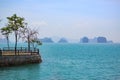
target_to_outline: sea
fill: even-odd
[[[120,80],[120,44],[83,44],[77,43],[61,44],[54,43],[44,44],[43,42],[43,45],[38,47],[40,50],[40,54],[42,58],[42,63],[38,64],[30,64],[17,66],[11,67],[0,67],[0,80]],[[4,47],[7,45],[5,44],[0,44],[0,48]],[[24,44],[19,44],[19,46],[27,46]],[[11,46],[13,46],[12,44]]]

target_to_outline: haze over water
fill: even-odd
[[[120,30],[120,0],[18,0],[0,0],[0,20],[2,20],[0,23],[0,28],[5,26],[5,25],[7,22],[6,17],[11,16],[16,13],[17,15],[25,18],[25,21],[29,24],[27,25],[33,29],[37,29],[39,32],[39,37],[41,38],[46,37],[50,37],[54,39],[64,37],[74,42],[78,42],[80,38],[84,37],[82,36],[88,36],[86,37],[93,38],[99,36],[103,36],[107,38],[109,40],[113,40],[113,42],[120,42],[120,36],[119,38]],[[11,36],[11,41],[14,41],[14,36]]]

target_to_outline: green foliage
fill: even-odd
[[[24,28],[24,23],[25,25],[24,20],[24,18],[19,17],[15,14],[12,15],[14,16],[8,17],[7,16],[8,22],[8,26],[10,27],[11,31],[15,33],[15,53],[16,55],[16,51],[18,39],[18,33],[20,28]]]
[[[3,36],[4,35],[8,36],[11,32],[11,28],[8,26],[1,28],[1,32]]]
[[[14,32],[15,36],[15,52],[16,54],[17,43],[19,38],[21,38],[25,41],[28,42],[28,50],[30,50],[30,44],[32,44],[35,49],[35,44],[37,46],[38,45],[42,45],[42,44],[38,38],[37,39],[38,31],[36,30],[34,30],[27,27],[27,23],[24,22],[24,18],[20,17],[19,17],[15,14],[14,13],[11,17],[7,17],[8,21],[8,23],[6,27],[1,28],[1,32],[3,36],[4,34],[7,40],[8,44],[9,47],[9,34]]]
[[[20,28],[24,28],[24,18],[19,17],[15,14],[12,15],[14,16],[8,17],[7,16],[8,22],[8,24],[10,28],[14,31],[16,31]]]
[[[39,39],[35,38],[31,40],[31,45],[32,43],[33,48],[36,48],[38,44],[39,45],[43,45],[42,44]]]
[[[38,45],[42,45],[42,44],[39,39],[35,39],[31,40],[31,43],[36,43]]]
[[[0,29],[3,36],[4,35],[6,37],[7,41],[8,49],[9,47],[9,35],[11,32],[11,28],[9,26],[5,26],[7,27],[4,27]]]

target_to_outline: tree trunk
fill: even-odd
[[[9,40],[8,36],[6,36],[8,48],[9,50]]]
[[[17,44],[17,31],[15,31],[15,54],[16,56]]]
[[[28,34],[28,51],[30,51],[30,38]]]
[[[34,41],[33,44],[33,50],[35,48],[34,45]]]

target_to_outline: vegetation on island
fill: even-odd
[[[39,34],[37,30],[34,30],[30,29],[27,25],[29,24],[26,23],[24,18],[22,17],[20,17],[15,14],[11,15],[13,16],[7,17],[8,22],[6,26],[1,28],[0,30],[2,34],[3,35],[4,35],[7,41],[8,48],[9,50],[9,35],[12,33],[14,33],[15,39],[15,47],[14,45],[15,51],[15,55],[16,53],[18,40],[21,39],[26,42],[28,43],[28,52],[30,49],[31,44],[35,49],[36,46],[34,45],[41,45],[42,44],[38,38],[37,35]]]

